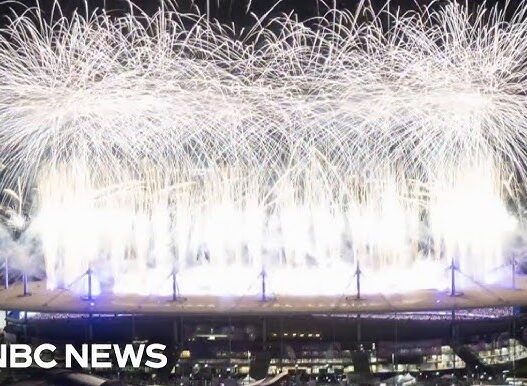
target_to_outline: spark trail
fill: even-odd
[[[197,14],[182,13],[167,4],[152,17],[139,12],[117,18],[103,11],[62,16],[58,6],[50,19],[37,8],[13,15],[0,35],[0,154],[4,169],[1,181],[4,191],[19,185],[32,221],[16,249],[3,245],[6,254],[43,256],[48,287],[69,287],[91,267],[102,292],[170,294],[170,274],[176,270],[182,294],[240,295],[258,292],[258,273],[265,270],[274,294],[345,294],[358,262],[365,273],[365,291],[382,292],[447,287],[446,267],[454,260],[468,285],[494,280],[498,268],[509,261],[507,245],[512,234],[522,229],[521,206],[527,172],[526,159],[527,6],[505,19],[505,10],[479,8],[470,14],[462,5],[450,4],[404,14],[374,13],[366,6],[353,12],[332,10],[323,16],[300,23],[294,14],[261,18],[251,29],[239,30]],[[13,207],[13,197],[4,193],[4,205]]]

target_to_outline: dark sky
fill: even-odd
[[[210,0],[211,16],[218,18],[223,21],[232,21],[242,24],[252,19],[246,15],[246,11],[248,0]],[[318,12],[323,12],[322,0],[282,0],[275,8],[275,13],[295,11],[301,19],[316,16]],[[116,14],[129,8],[127,0],[87,0],[90,8],[101,7],[105,4],[107,9],[116,10]],[[276,4],[277,0],[252,0],[251,11],[258,15],[263,14]],[[405,10],[413,8],[417,4],[428,4],[432,0],[390,0],[390,7],[394,9],[398,8]],[[132,0],[136,4],[148,13],[154,12],[160,4],[160,0]],[[85,0],[59,0],[66,14],[78,7],[84,9]],[[355,8],[359,0],[325,0],[332,7],[335,1],[337,8]],[[507,0],[456,0],[466,2],[472,5],[485,3],[491,5],[498,3],[504,4]],[[9,7],[17,7],[15,4],[0,4],[0,15],[8,12]],[[54,0],[39,0],[44,9],[49,9]],[[387,0],[368,0],[376,7],[381,7]],[[184,9],[189,5],[191,0],[177,0],[178,4]],[[207,0],[194,0],[204,12]],[[521,3],[522,0],[510,0],[511,8]],[[37,0],[24,0],[20,2],[33,6]],[[436,2],[457,1],[455,0],[440,0]]]

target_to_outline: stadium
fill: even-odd
[[[2,343],[115,344],[164,343],[169,364],[159,372],[148,368],[74,369],[0,369],[0,384],[27,385],[178,384],[182,386],[362,384],[394,385],[527,384],[527,211],[527,6],[522,2],[502,2],[316,1],[102,1],[0,2],[0,270],[0,309],[6,311]],[[65,354],[58,350],[53,359],[63,364]]]

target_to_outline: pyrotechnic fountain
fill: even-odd
[[[89,272],[98,291],[163,295],[170,294],[175,276],[181,294],[241,295],[258,293],[262,272],[273,295],[345,294],[353,292],[354,273],[360,264],[365,292],[401,292],[427,288],[446,289],[449,285],[449,265],[463,273],[463,286],[500,279],[499,269],[511,259],[506,247],[511,236],[521,230],[520,201],[524,191],[527,108],[525,99],[527,28],[522,9],[507,24],[499,10],[477,9],[473,15],[461,6],[451,4],[417,13],[372,15],[366,6],[352,12],[331,10],[326,16],[301,23],[292,16],[260,19],[251,30],[237,31],[198,15],[163,9],[153,16],[112,17],[103,12],[47,20],[37,9],[15,16],[0,36],[0,153],[6,168],[1,183],[5,190],[21,180],[31,222],[16,254],[5,245],[3,254],[43,256],[48,288],[65,287],[85,292],[84,273]],[[390,28],[383,27],[380,17],[389,19]],[[9,195],[4,195],[5,206],[12,203]]]

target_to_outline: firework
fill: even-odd
[[[103,11],[45,18],[38,8],[14,16],[0,34],[0,156],[5,167],[1,182],[5,193],[18,186],[19,216],[23,206],[32,219],[18,246],[39,250],[32,255],[43,256],[48,286],[82,289],[78,279],[88,270],[94,271],[100,291],[170,294],[171,274],[177,273],[180,291],[187,294],[244,294],[258,292],[258,276],[264,271],[274,294],[339,294],[347,292],[357,266],[364,272],[366,291],[403,291],[425,288],[445,288],[448,282],[445,270],[451,264],[464,274],[467,285],[489,281],[510,258],[506,242],[521,226],[521,201],[526,174],[526,139],[527,24],[522,7],[506,22],[503,10],[479,8],[472,13],[456,3],[405,14],[375,13],[362,5],[354,12],[330,10],[327,15],[301,23],[294,15],[261,18],[252,29],[239,30],[199,15],[183,13],[166,4],[153,17],[139,12],[115,18]],[[4,194],[4,206],[13,206],[12,195]]]

